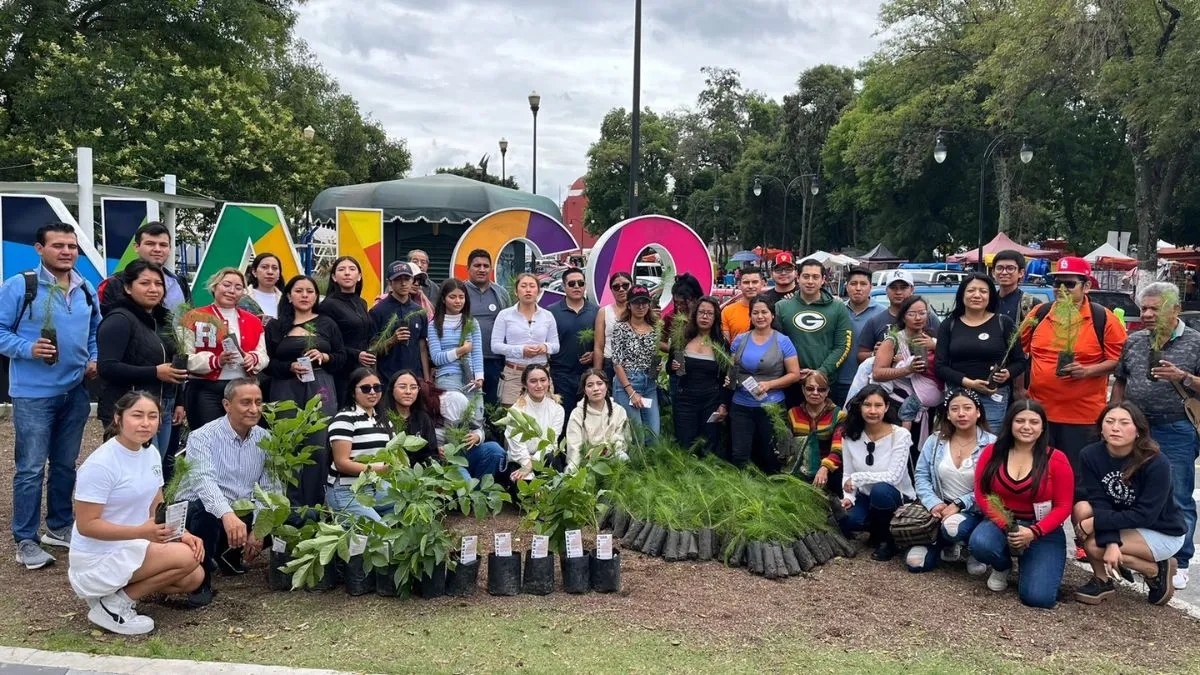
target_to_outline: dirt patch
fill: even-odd
[[[526,596],[495,598],[486,595],[486,564],[480,566],[480,589],[474,597],[408,601],[403,612],[476,611],[501,616],[521,608],[535,608],[603,621],[617,631],[667,630],[722,644],[754,644],[769,636],[798,635],[839,648],[906,654],[924,648],[970,647],[1025,661],[1062,664],[1062,659],[1104,657],[1116,663],[1144,665],[1146,650],[1153,646],[1156,667],[1165,668],[1191,659],[1200,640],[1200,624],[1175,609],[1154,607],[1126,589],[1098,608],[1065,600],[1054,611],[1028,609],[1018,602],[1014,584],[1008,592],[995,594],[957,565],[921,575],[905,572],[901,560],[876,564],[864,553],[854,560],[839,559],[804,576],[774,582],[713,562],[668,562],[631,552],[623,554],[623,590],[617,594]],[[281,594],[266,590],[264,561],[260,559],[247,576],[217,579],[218,601],[202,612],[186,611],[173,602],[152,610],[160,631],[185,633],[200,623],[220,622],[250,634],[277,633],[282,622],[296,620],[353,622],[356,612],[371,620],[394,612],[396,600],[350,598],[341,592]],[[82,603],[73,596],[66,580],[66,551],[54,549],[60,563],[33,573],[15,564],[11,536],[0,543],[0,586],[15,612],[5,622],[9,636],[30,635],[57,629],[90,633]],[[516,551],[529,548],[529,532],[520,532],[519,519],[512,509],[484,522],[454,518],[454,528],[480,537],[481,554],[491,551],[494,531],[514,531]],[[13,469],[11,423],[0,423],[0,463],[10,475]],[[1069,565],[1065,588],[1072,590],[1087,579],[1085,573]],[[11,490],[0,490],[0,514],[11,514]],[[99,445],[99,426],[91,422],[84,447]]]

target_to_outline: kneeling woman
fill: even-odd
[[[629,435],[628,419],[625,410],[609,396],[609,381],[603,370],[593,368],[584,372],[580,382],[579,403],[569,418],[566,435],[567,471],[573,471],[585,460],[598,455],[614,455],[623,460],[627,460],[626,448]]]
[[[326,491],[327,504],[335,511],[380,522],[380,514],[390,512],[395,504],[384,501],[380,490],[368,486],[363,490],[375,498],[374,506],[367,506],[358,500],[350,488],[361,474],[369,469],[383,475],[389,469],[385,463],[366,464],[358,461],[359,457],[372,455],[383,449],[392,437],[391,425],[386,414],[379,406],[384,387],[378,375],[369,368],[359,367],[350,374],[343,400],[352,402],[335,415],[328,428],[328,435],[332,457]]]
[[[1094,577],[1076,592],[1076,600],[1086,604],[1098,604],[1115,591],[1110,572],[1123,565],[1143,575],[1149,588],[1148,601],[1156,605],[1166,604],[1174,593],[1172,582],[1176,567],[1175,555],[1183,545],[1186,529],[1182,512],[1174,500],[1170,464],[1152,438],[1147,418],[1134,404],[1125,402],[1110,404],[1099,419],[1101,441],[1082,448],[1080,461],[1079,500],[1074,506],[1074,520],[1078,540],[1082,540]]]
[[[974,479],[978,458],[985,447],[995,442],[996,438],[988,429],[983,406],[978,394],[969,389],[953,388],[944,398],[944,418],[936,433],[927,438],[916,465],[915,486],[919,502],[941,523],[938,540],[933,546],[914,546],[906,554],[906,565],[911,572],[932,571],[939,558],[946,562],[957,562],[963,558],[963,549],[982,517],[975,506]],[[982,575],[987,567],[973,558],[968,558],[967,569],[971,575]]]
[[[1065,566],[1065,537],[1062,526],[1071,513],[1075,488],[1073,471],[1065,454],[1049,447],[1049,431],[1044,407],[1029,399],[1014,403],[1006,416],[997,441],[980,454],[975,475],[975,495],[977,504],[987,518],[976,527],[969,540],[970,554],[993,569],[986,586],[998,593],[1007,589],[1013,556],[1019,559],[1018,591],[1021,602],[1030,607],[1053,608]],[[988,495],[1002,502],[1002,513],[987,501]]]
[[[908,470],[908,460],[912,442],[911,435],[901,426],[893,411],[889,410],[886,391],[878,385],[871,384],[863,388],[849,404],[843,441],[842,461],[844,498],[842,503],[849,511],[841,523],[842,531],[848,535],[862,531],[870,533],[869,545],[877,546],[872,557],[879,561],[890,560],[897,552],[889,527],[894,513],[904,502],[915,498],[915,492]]]
[[[125,635],[142,635],[155,629],[152,618],[137,613],[133,605],[151,593],[182,594],[196,590],[204,580],[202,541],[185,531],[179,541],[172,541],[172,527],[154,522],[157,505],[163,501],[161,464],[157,452],[147,450],[163,422],[158,401],[146,392],[129,392],[115,402],[112,424],[105,434],[111,437],[86,459],[78,472],[74,504],[76,520],[71,539],[68,578],[74,592],[89,603],[88,620],[109,631]]]
[[[551,382],[548,367],[544,364],[528,364],[521,373],[522,390],[512,408],[533,417],[543,434],[548,430],[553,430],[555,440],[561,431],[565,419],[563,408],[550,393]],[[511,480],[533,477],[533,460],[550,462],[553,458],[543,456],[543,451],[539,449],[539,439],[517,440],[509,433],[507,440],[508,461],[516,466],[510,473]]]

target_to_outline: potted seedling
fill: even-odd
[[[458,359],[462,376],[463,386],[462,388],[465,393],[474,390],[475,374],[471,369],[470,354],[469,352]],[[474,318],[470,318],[463,323],[457,347],[463,347],[473,333],[477,324]]]
[[[277,485],[296,487],[299,483],[299,473],[304,467],[316,463],[312,456],[320,447],[306,442],[310,437],[328,426],[330,417],[323,414],[321,397],[317,395],[309,399],[302,408],[293,401],[270,402],[263,406],[263,416],[271,433],[264,436],[258,444],[265,454],[265,472]]]
[[[40,332],[40,337],[49,341],[55,352],[53,356],[42,358],[48,366],[54,366],[58,361],[58,352],[57,331],[53,322],[54,297],[63,297],[65,302],[65,293],[59,284],[52,284],[47,287],[43,307],[43,320]]]
[[[398,315],[393,314],[382,328],[371,341],[368,348],[369,352],[377,357],[382,357],[390,350],[394,343],[394,335],[400,321]]]
[[[171,478],[163,488],[163,500],[157,506],[155,512],[155,523],[160,524],[170,524],[176,528],[175,538],[181,536],[186,522],[188,507],[188,501],[176,501],[180,489],[187,481],[193,469],[193,463],[185,453],[179,453],[174,460],[174,471]]]
[[[1056,375],[1060,377],[1068,376],[1064,369],[1069,365],[1075,362],[1075,349],[1082,320],[1082,316],[1078,307],[1069,294],[1060,287],[1056,292],[1056,300],[1051,309],[1053,324],[1055,346],[1059,351],[1057,362]]]
[[[236,501],[230,506],[239,517],[256,514],[252,530],[254,536],[265,541],[270,538],[271,544],[267,574],[269,588],[276,591],[286,591],[293,588],[293,577],[284,571],[292,560],[291,553],[302,539],[309,539],[316,528],[315,521],[307,521],[301,529],[291,523],[293,512],[290,502],[285,495],[275,492],[269,492],[256,484],[253,499],[242,499]]]
[[[686,373],[685,352],[686,341],[685,336],[686,327],[688,322],[688,317],[678,311],[673,317],[668,341],[671,352],[671,358],[679,364],[679,369],[675,372],[679,377],[683,377]]]
[[[1178,295],[1172,292],[1163,294],[1161,298],[1161,303],[1152,326],[1149,327],[1150,333],[1150,352],[1147,370],[1147,376],[1151,381],[1156,379],[1152,373],[1153,369],[1160,366],[1163,359],[1163,350],[1172,337],[1175,327],[1173,321],[1169,321],[1167,317],[1178,307],[1179,300]]]
[[[194,308],[185,302],[179,304],[168,314],[172,335],[175,345],[175,350],[171,363],[173,369],[186,370],[188,363],[188,344],[201,336],[210,337],[215,343],[222,343],[229,334],[224,322],[209,313]]]
[[[425,308],[416,308],[405,314],[400,320],[399,328],[403,328],[407,330],[409,336],[400,341],[407,345],[414,329],[412,322],[416,318],[427,315]]]
[[[307,354],[310,351],[317,349],[318,343],[317,329],[315,321],[310,321],[301,326],[306,332],[304,338],[304,353],[295,360],[301,365],[304,370],[299,378],[301,382],[315,382],[314,366],[311,359]]]
[[[995,374],[1007,368],[1010,354],[1026,330],[1032,330],[1036,328],[1039,322],[1036,315],[1030,313],[1026,318],[1012,333],[1007,341],[1004,354],[1000,362],[990,367],[987,382],[988,389],[995,391],[999,385],[995,379]]]

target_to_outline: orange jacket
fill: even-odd
[[[1108,401],[1108,375],[1082,379],[1062,378],[1056,375],[1058,354],[1062,349],[1055,337],[1053,307],[1049,312],[1039,324],[1031,327],[1029,317],[1023,325],[1021,337],[1023,349],[1030,357],[1030,379],[1029,396],[1044,405],[1049,421],[1062,424],[1094,424]],[[1107,307],[1103,346],[1098,344],[1092,318],[1091,302],[1085,302],[1081,308],[1075,351],[1075,361],[1081,365],[1088,366],[1120,358],[1127,334],[1121,323]],[[1036,306],[1028,315],[1033,318],[1037,311]]]

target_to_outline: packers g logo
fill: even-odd
[[[826,318],[818,312],[810,311],[803,311],[793,316],[793,324],[802,331],[807,332],[815,332],[824,328],[827,322]]]

